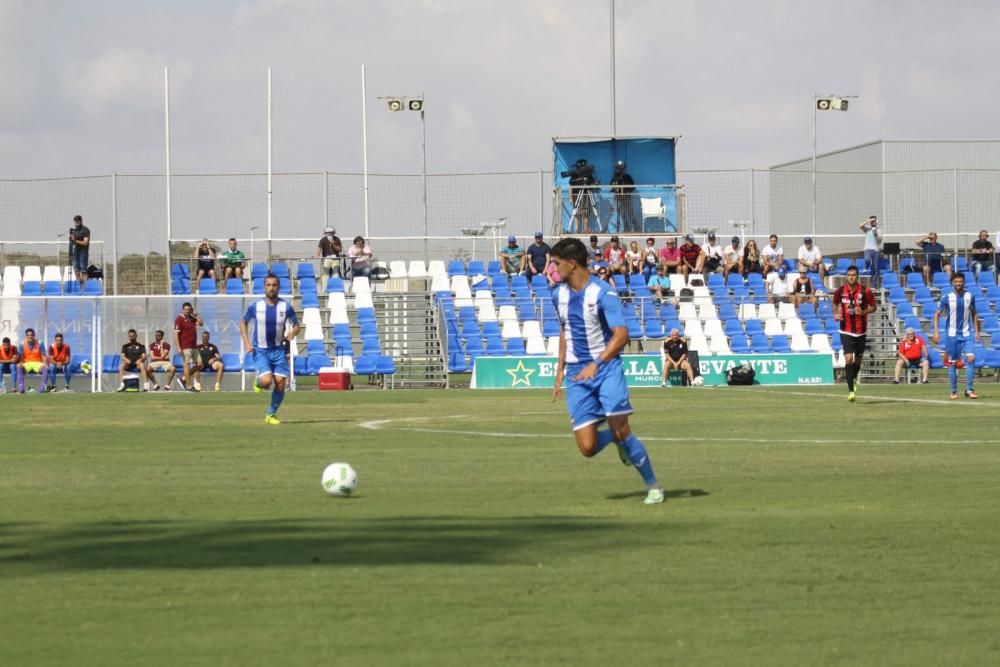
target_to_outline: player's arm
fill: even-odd
[[[284,336],[284,340],[291,342],[296,338],[300,330],[300,324],[296,314],[290,305],[289,305],[286,311],[286,328]],[[291,327],[287,326],[290,322]]]
[[[975,339],[976,343],[981,341],[981,327],[982,321],[978,316],[976,311],[974,299],[970,306],[970,312],[973,324],[974,325]]]
[[[246,316],[240,320],[240,332],[244,353],[251,352],[253,348],[250,341],[249,336]]]
[[[839,289],[834,292],[832,302],[833,300],[833,318],[837,321],[841,321],[843,316],[842,311],[841,304],[840,291]]]
[[[939,343],[940,339],[939,334],[939,318],[945,307],[942,303],[935,312],[932,322],[932,329],[931,338],[935,343]]]
[[[554,402],[560,395],[564,376],[566,347],[566,335],[565,326],[560,326],[557,366],[554,380],[554,384],[552,396]]]

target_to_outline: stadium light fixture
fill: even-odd
[[[415,112],[419,112],[421,125],[422,174],[423,203],[424,253],[425,261],[429,259],[428,252],[427,191],[426,141],[426,125],[424,109],[424,99],[422,93],[412,97],[393,96],[378,98],[387,101],[388,112],[398,112],[404,109]]]
[[[849,99],[856,99],[857,95],[828,95],[814,94],[813,99],[812,126],[812,235],[816,235],[816,212],[817,190],[816,172],[817,150],[817,111],[838,111],[847,112],[849,105]]]
[[[419,112],[423,111],[423,107],[424,103],[422,98],[417,98],[408,100],[408,109],[411,111]]]
[[[388,110],[391,112],[398,112],[403,110],[403,101],[398,98],[389,98],[387,102]]]

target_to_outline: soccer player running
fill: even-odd
[[[846,284],[838,288],[833,295],[833,309],[834,319],[840,322],[839,331],[846,364],[845,371],[849,401],[855,402],[857,381],[865,348],[867,328],[867,316],[877,309],[874,295],[870,288],[859,283],[859,269],[853,265],[846,270]]]
[[[265,423],[271,425],[281,424],[275,414],[283,400],[290,372],[288,355],[285,345],[297,336],[300,326],[292,305],[278,297],[279,279],[273,274],[268,274],[264,281],[264,298],[251,303],[240,323],[240,330],[245,352],[252,352],[257,374],[253,390],[259,394],[263,389],[273,388]],[[247,324],[254,321],[254,336],[252,345]],[[286,324],[291,326],[286,332]]]
[[[565,238],[551,248],[551,257],[562,280],[553,290],[553,298],[560,324],[559,354],[552,401],[559,397],[564,376],[568,372],[566,399],[578,448],[585,457],[593,457],[613,441],[617,444],[623,463],[634,465],[647,486],[646,504],[663,503],[665,495],[655,476],[645,446],[630,430],[629,415],[633,412],[619,354],[629,341],[620,301],[612,286],[595,278],[589,273],[587,248],[578,239]],[[609,428],[598,430],[605,421]]]
[[[973,388],[975,369],[974,343],[980,341],[980,329],[981,323],[977,316],[975,298],[972,293],[965,291],[965,279],[963,273],[955,271],[951,277],[952,293],[943,294],[933,318],[933,332],[931,338],[936,344],[940,342],[939,331],[939,317],[945,314],[946,324],[945,351],[948,358],[948,370],[951,393],[950,398],[955,401],[958,397],[957,389],[958,375],[957,365],[961,356],[965,356],[966,378],[965,396],[970,399],[978,398]]]

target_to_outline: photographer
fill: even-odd
[[[569,189],[573,220],[573,233],[589,233],[591,229],[590,220],[592,209],[597,209],[594,194],[594,187],[599,183],[594,174],[594,168],[584,157],[576,161],[570,170],[561,172],[561,176],[569,179]]]
[[[634,181],[628,172],[626,163],[620,160],[615,163],[613,176],[610,183],[622,231],[626,233],[639,230],[634,211],[634,196],[635,190]]]
[[[69,253],[72,267],[82,290],[88,275],[89,258],[90,230],[83,223],[82,215],[75,215],[73,219],[74,225],[69,231]]]
[[[216,281],[215,265],[216,255],[216,250],[207,239],[203,239],[195,249],[194,256],[197,261],[197,272],[195,280],[196,292],[200,284],[201,278],[206,277]]]

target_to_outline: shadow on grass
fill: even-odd
[[[0,575],[109,569],[190,569],[324,565],[343,566],[376,566],[437,564],[454,565],[517,563],[540,557],[555,558],[585,550],[628,548],[635,534],[628,522],[586,517],[395,517],[379,519],[295,519],[256,521],[135,521],[99,522],[61,526],[11,526],[0,531]],[[675,526],[662,532],[664,543],[677,539]]]
[[[665,491],[666,499],[689,497],[700,497],[709,495],[709,492],[701,489],[669,489]],[[646,496],[645,490],[631,492],[607,495],[606,498],[610,500],[620,500]]]

